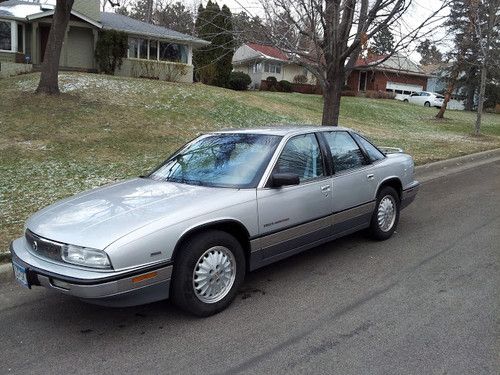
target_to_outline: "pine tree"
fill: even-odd
[[[207,84],[225,87],[227,85],[232,67],[231,63],[234,50],[234,40],[232,22],[232,15],[228,8],[224,6],[222,11],[217,3],[209,0],[205,8],[200,4],[197,17],[195,24],[196,33],[198,37],[211,42],[211,44],[202,48],[195,50],[193,57],[193,62],[195,69],[195,79]]]
[[[388,27],[381,29],[378,33],[374,35],[373,39],[373,43],[369,49],[369,54],[374,55],[384,55],[393,53],[394,49],[394,37]]]
[[[416,50],[421,56],[420,64],[422,65],[437,64],[442,63],[444,59],[443,55],[437,48],[429,39],[424,39],[426,40],[421,41]]]

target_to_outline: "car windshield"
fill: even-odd
[[[276,147],[282,137],[272,135],[229,133],[202,136],[189,143],[148,176],[153,179],[196,185],[219,187],[250,188],[256,186]]]

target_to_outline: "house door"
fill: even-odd
[[[366,91],[367,76],[367,72],[360,72],[359,85],[358,91]]]
[[[47,44],[50,30],[50,26],[45,26],[41,25],[39,28],[40,42],[40,63],[44,62],[44,57],[45,51]]]

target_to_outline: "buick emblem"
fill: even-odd
[[[33,241],[33,250],[36,251],[38,250],[38,245],[37,241]]]

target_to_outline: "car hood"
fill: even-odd
[[[30,217],[26,224],[27,228],[38,235],[54,241],[99,249],[103,249],[113,242],[125,235],[158,220],[174,216],[176,222],[219,208],[213,203],[204,207],[200,202],[226,202],[229,195],[238,193],[238,189],[217,188],[197,186],[139,178],[113,184],[85,192],[58,202],[43,209]]]

